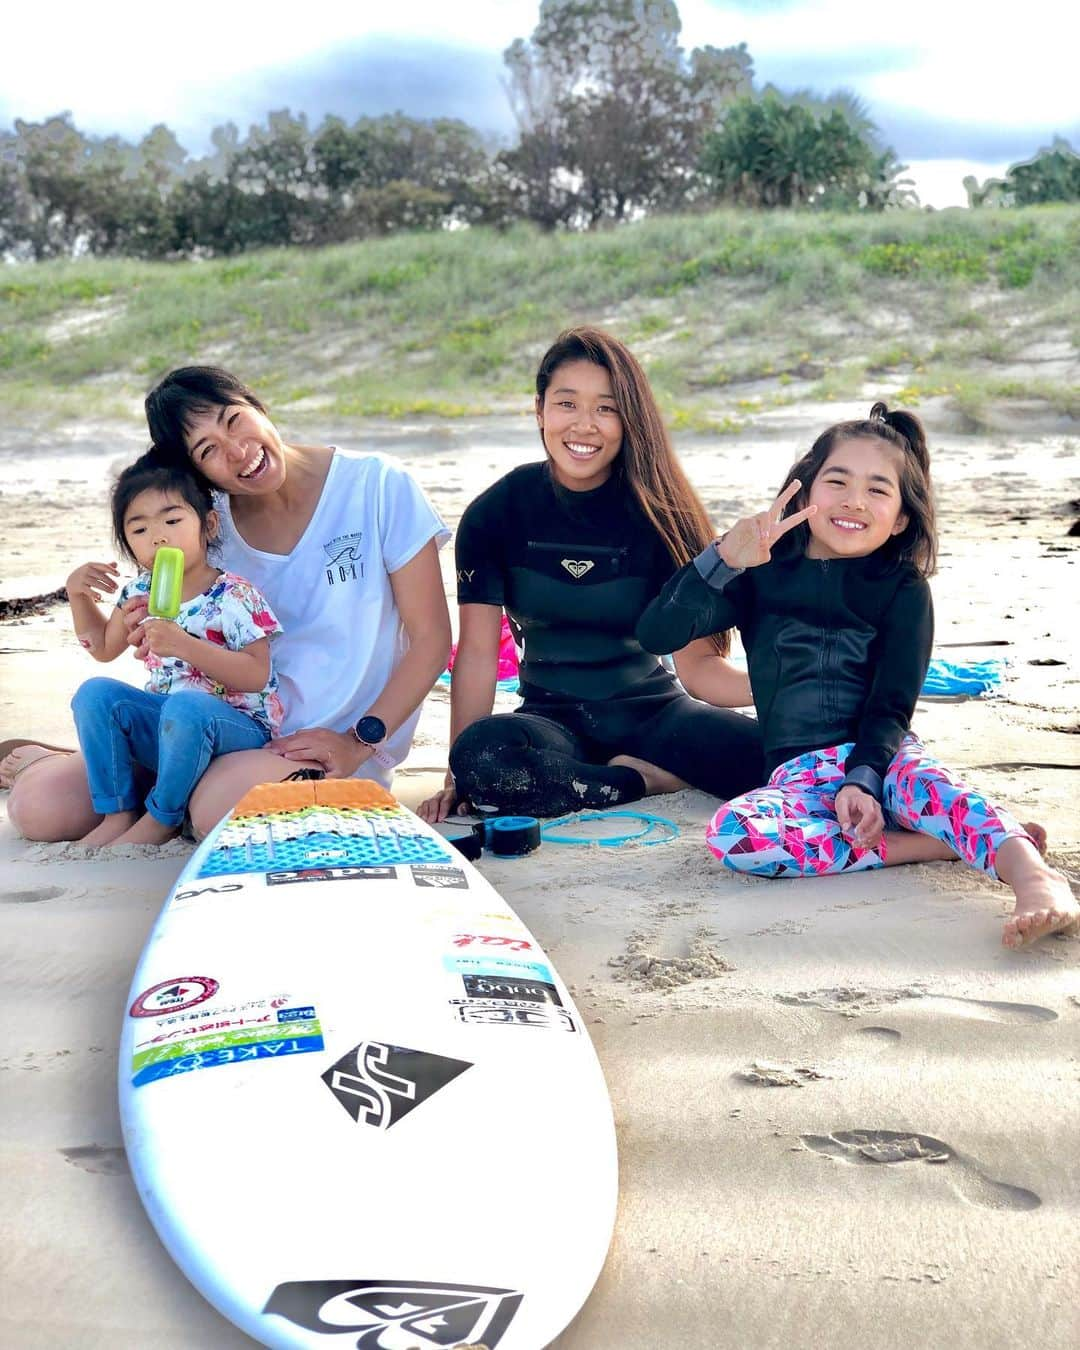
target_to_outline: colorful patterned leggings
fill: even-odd
[[[759,876],[782,877],[823,875],[881,867],[886,861],[886,838],[873,850],[859,849],[843,836],[834,810],[835,796],[844,778],[844,764],[854,745],[850,743],[801,755],[778,766],[766,786],[730,800],[718,810],[706,830],[707,845],[726,868]],[[970,865],[996,878],[995,861],[998,848],[1008,837],[1030,837],[1011,815],[987,801],[929,755],[916,736],[907,734],[884,779],[882,806],[886,830],[918,831],[942,840]]]

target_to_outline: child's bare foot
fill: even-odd
[[[133,822],[127,830],[111,841],[114,845],[139,844],[162,845],[179,834],[179,826],[172,827],[164,825],[147,812]]]
[[[1073,894],[1069,881],[1063,874],[1055,869],[1045,868],[1044,875],[1015,883],[1016,903],[1013,915],[1005,922],[1002,944],[1013,949],[1024,947],[1044,936],[1069,929],[1080,922],[1080,903]]]
[[[107,814],[97,826],[77,842],[86,848],[100,848],[111,844],[133,826],[140,814],[134,810]]]
[[[645,781],[645,796],[675,792],[686,788],[690,785],[672,773],[641,759],[627,755],[617,755],[607,762],[609,766],[624,766],[636,770]]]

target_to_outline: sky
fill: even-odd
[[[510,143],[515,130],[503,82],[502,52],[517,37],[527,38],[537,23],[539,0],[397,0],[376,5],[367,0],[182,0],[151,6],[144,0],[57,0],[34,4],[7,5],[0,35],[0,127],[68,111],[80,131],[136,141],[157,122],[168,124],[191,154],[205,153],[213,126],[232,120],[243,130],[277,107],[306,112],[313,125],[329,112],[347,119],[401,110],[414,117],[453,116]],[[1057,133],[1080,149],[1080,109],[1074,65],[1075,42],[1068,33],[1063,0],[1024,0],[1023,5],[974,5],[964,0],[904,0],[903,4],[858,0],[678,0],[682,47],[748,45],[757,83],[827,93],[843,86],[863,98],[882,136],[908,167],[924,205],[965,205],[962,178],[971,172],[981,181],[1032,155]]]

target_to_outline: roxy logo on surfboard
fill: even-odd
[[[471,1063],[404,1047],[366,1041],[353,1048],[320,1076],[354,1121],[387,1130],[419,1105],[471,1067]]]
[[[277,1285],[263,1311],[267,1314],[277,1314],[308,1330],[319,1333],[361,1332],[355,1343],[357,1350],[399,1350],[403,1347],[450,1347],[473,1341],[495,1350],[522,1302],[521,1292],[493,1287],[437,1284],[428,1282],[402,1283],[371,1281],[295,1281]]]

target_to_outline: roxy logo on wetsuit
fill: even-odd
[[[364,565],[360,549],[362,532],[356,532],[335,537],[323,545],[327,558],[326,573],[328,584],[332,586],[350,581],[364,579]]]

